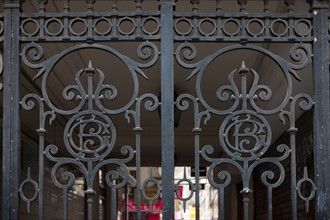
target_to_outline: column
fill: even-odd
[[[169,220],[174,218],[174,57],[174,43],[173,20],[173,9],[175,4],[175,0],[161,0],[161,73],[161,112],[162,148],[162,190],[163,212],[163,219]]]
[[[329,170],[330,164],[330,113],[329,78],[329,51],[328,22],[329,10],[328,1],[314,0],[312,3],[313,25],[313,34],[314,38],[313,53],[313,63],[314,97],[315,106],[314,107],[314,159],[316,192],[316,219],[330,219],[330,174]]]
[[[20,80],[19,49],[19,30],[20,4],[19,0],[4,0],[4,7],[3,11],[4,17],[4,71],[3,75],[4,79],[3,104],[3,167],[2,210],[2,220],[14,220],[18,219],[19,209],[19,195],[18,191],[19,187],[20,165],[20,116],[19,111],[20,107],[19,103],[20,99],[20,93],[19,84]]]

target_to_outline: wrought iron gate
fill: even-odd
[[[274,215],[274,190],[283,186],[285,179],[289,178],[289,192],[290,214],[286,215],[287,219],[309,218],[298,213],[298,202],[302,200],[307,213],[311,201],[316,211],[308,216],[317,219],[330,219],[329,174],[326,170],[330,163],[329,144],[329,67],[328,28],[329,1],[243,1],[180,1],[170,0],[148,1],[42,0],[34,1],[4,0],[1,19],[4,67],[3,82],[3,130],[2,219],[49,219],[53,217],[46,209],[53,200],[60,204],[55,212],[55,218],[72,219],[72,187],[77,189],[86,204],[83,215],[87,219],[95,219],[96,194],[101,198],[102,189],[97,190],[96,184],[101,183],[110,191],[105,195],[110,198],[103,209],[109,209],[107,219],[118,219],[118,190],[129,185],[133,171],[129,168],[134,166],[136,197],[136,219],[142,219],[141,199],[147,200],[151,208],[154,201],[162,198],[162,219],[174,219],[174,200],[181,201],[185,209],[188,201],[194,198],[196,219],[201,219],[200,202],[201,167],[207,166],[206,179],[218,193],[219,219],[227,219],[225,191],[238,175],[240,182],[236,200],[243,205],[236,210],[243,213],[241,219],[263,218],[272,219]],[[149,163],[143,159],[143,124],[148,122],[146,114],[159,115],[160,121],[161,166],[162,178],[157,180],[152,174],[147,178],[141,181],[141,166]],[[297,150],[296,140],[298,129],[295,122],[300,114],[298,107],[305,111],[314,108],[313,137],[314,171],[305,167],[303,175],[297,171]],[[191,141],[191,147],[176,159],[175,133],[174,123],[176,109],[191,116],[192,126]],[[281,100],[272,102],[274,89],[265,80],[265,71],[270,71],[270,66],[279,75],[277,79],[284,85]],[[256,181],[260,181],[265,189],[265,217],[255,216],[251,211],[259,208],[255,201]],[[314,97],[295,89],[303,71],[312,72]],[[185,154],[192,158],[180,165],[195,167],[195,175],[193,179],[187,177],[186,168],[179,179],[175,181],[174,168]],[[275,143],[274,118],[288,128],[288,143]],[[143,86],[152,75],[159,73],[159,91],[145,91]],[[24,156],[36,142],[38,154],[29,163],[36,162],[37,166],[27,168],[23,162],[28,160]],[[222,62],[230,55],[230,64],[221,69],[217,65],[214,74],[208,75],[209,68]],[[181,71],[186,75],[189,86],[174,83]],[[216,142],[207,139],[208,129],[211,125],[216,128]],[[252,67],[248,57],[258,55],[259,68]],[[189,185],[189,194],[182,195],[179,190],[180,185]],[[155,193],[151,196],[146,193],[148,184],[154,184]],[[51,197],[48,190],[51,186],[57,189],[56,198]],[[119,88],[115,82],[129,80],[123,87]],[[289,44],[290,49],[284,55],[278,48],[287,49]],[[180,85],[187,90],[181,88],[177,98],[175,92]],[[136,54],[132,54],[132,48],[136,48]],[[30,133],[36,124],[36,132]],[[212,79],[205,83],[207,76]],[[23,138],[30,140],[25,144]]]

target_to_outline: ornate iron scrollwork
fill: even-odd
[[[22,40],[29,42],[34,39],[46,39],[50,41],[57,41],[59,42],[63,40],[80,41],[103,41],[101,42],[112,40],[133,40],[137,39],[156,40],[160,40],[160,15],[159,11],[144,11],[142,14],[141,6],[141,2],[136,1],[136,11],[132,13],[123,12],[118,10],[118,6],[116,0],[112,4],[112,9],[108,11],[94,13],[94,9],[95,1],[86,1],[86,12],[69,12],[69,1],[65,0],[63,4],[63,12],[52,13],[52,16],[43,16],[33,13],[23,13],[21,25],[20,27]],[[39,14],[45,14],[47,1],[39,2]]]
[[[312,58],[309,48],[302,44],[296,44],[291,51],[292,63],[262,47],[249,44],[256,42],[266,43],[271,42],[312,43],[316,40],[312,32],[315,14],[294,11],[294,1],[286,1],[288,8],[287,12],[272,12],[269,0],[260,1],[262,13],[248,13],[249,2],[245,0],[232,1],[239,7],[236,13],[223,11],[224,1],[215,0],[211,11],[198,10],[203,1],[190,1],[191,12],[176,10],[164,15],[174,18],[174,24],[163,28],[162,12],[157,10],[146,11],[142,10],[142,0],[134,1],[135,10],[125,12],[118,10],[118,0],[104,2],[111,9],[103,11],[96,11],[97,0],[84,0],[86,8],[79,12],[70,10],[71,1],[54,2],[55,11],[48,11],[49,5],[47,0],[31,2],[33,13],[25,12],[25,5],[8,19],[10,22],[17,14],[17,31],[8,30],[7,40],[15,32],[17,41],[24,43],[21,55],[23,63],[32,69],[39,70],[34,79],[41,81],[41,95],[29,94],[24,96],[21,103],[24,109],[31,110],[38,104],[39,110],[39,126],[37,130],[39,137],[39,182],[33,180],[29,171],[26,179],[21,184],[20,195],[29,208],[32,202],[38,198],[39,202],[39,218],[43,220],[43,210],[44,160],[48,159],[55,163],[50,174],[55,185],[64,191],[64,220],[67,213],[67,191],[74,183],[77,173],[85,178],[87,187],[85,192],[91,213],[92,194],[94,194],[93,181],[99,169],[109,164],[120,167],[124,174],[123,179],[115,168],[105,173],[105,181],[112,190],[114,198],[116,189],[125,185],[129,174],[126,164],[136,159],[136,167],[140,168],[140,137],[142,130],[140,118],[142,103],[147,111],[155,111],[160,103],[154,94],[139,94],[139,77],[148,78],[143,70],[155,64],[160,54],[156,45],[150,41],[166,41],[167,31],[175,34],[171,37],[176,42],[186,42],[179,45],[175,54],[177,62],[186,69],[193,70],[187,80],[196,78],[196,96],[189,94],[181,94],[176,101],[176,106],[181,110],[187,110],[191,102],[194,110],[195,162],[196,173],[195,184],[198,183],[200,157],[209,162],[208,178],[211,184],[220,190],[220,206],[224,204],[224,190],[232,181],[232,173],[222,167],[225,163],[233,166],[240,173],[243,183],[242,192],[245,206],[249,204],[250,181],[253,171],[259,165],[269,163],[279,171],[265,170],[260,177],[262,183],[268,188],[268,203],[271,208],[272,190],[282,184],[285,174],[282,162],[290,158],[292,166],[291,172],[295,174],[295,143],[283,144],[275,147],[276,156],[270,155],[272,138],[272,130],[268,120],[268,116],[275,115],[284,123],[288,123],[290,138],[294,140],[297,130],[295,123],[297,106],[304,110],[310,109],[313,103],[311,98],[305,94],[293,94],[293,79],[300,79],[296,71],[305,68]],[[123,106],[117,108],[103,103],[114,101],[119,93],[116,87],[105,80],[106,76],[102,71],[93,67],[92,62],[76,72],[74,83],[62,89],[62,98],[74,108],[69,109],[58,106],[47,92],[47,85],[56,65],[68,55],[84,49],[94,49],[109,53],[120,60],[128,69],[133,81],[133,94]],[[217,101],[231,103],[227,109],[216,108],[209,103],[201,87],[206,68],[219,57],[229,52],[240,50],[256,51],[269,58],[279,67],[287,84],[287,89],[283,99],[277,106],[271,109],[265,109],[261,103],[269,101],[273,95],[270,86],[260,84],[258,71],[248,68],[244,62],[229,74],[229,83],[219,87],[215,94]],[[121,147],[121,155],[117,158],[112,155],[117,142],[117,129],[112,116],[123,114],[129,123],[134,123],[133,131],[136,138],[135,151],[132,146],[125,145]],[[307,209],[309,202],[314,196],[315,186],[306,173],[300,181],[296,182],[296,177],[292,176],[291,198],[294,202],[296,194],[305,202]],[[202,133],[201,123],[207,124],[210,119],[219,115],[223,121],[217,131],[219,147],[208,145],[200,147],[199,138]],[[202,42],[235,42],[241,44],[225,47],[195,63],[194,62],[198,50],[187,41]],[[138,56],[146,63],[139,63],[111,47],[94,42],[145,41],[138,46]],[[151,176],[142,184],[137,180],[137,200],[141,200],[141,195],[151,203],[159,196],[161,189],[159,181]],[[63,116],[66,120],[63,132],[63,145],[45,142],[46,124],[59,118]],[[43,48],[39,42],[45,43],[64,42],[84,42],[81,44],[72,46],[49,58],[43,57]],[[198,206],[199,188],[184,174],[183,179],[179,180],[178,184],[187,183],[191,186],[191,193],[186,197],[182,197],[176,192],[179,199],[184,203],[195,195]],[[148,181],[157,185],[156,197],[147,197],[143,191]],[[24,195],[24,186],[27,182],[34,186],[35,193],[30,199]],[[308,198],[301,194],[301,185],[306,182],[311,184],[311,193]],[[175,0],[155,2],[155,6],[169,5],[176,6]],[[3,41],[3,17],[1,13],[0,18],[0,42]],[[165,61],[174,55],[161,52]],[[224,157],[214,154],[216,150],[224,152]],[[21,5],[7,5],[7,9]],[[82,82],[82,78],[87,79],[87,86]],[[221,207],[221,220],[225,208]],[[247,76],[252,80],[248,86]],[[112,212],[117,212],[115,206]]]
[[[224,217],[224,188],[230,184],[232,177],[232,173],[226,170],[224,165],[227,164],[237,169],[241,176],[244,207],[244,215],[247,220],[249,199],[248,194],[252,192],[250,185],[250,180],[254,169],[261,164],[274,164],[273,168],[278,169],[277,175],[270,169],[263,172],[260,179],[268,189],[268,203],[270,208],[272,203],[272,189],[281,185],[285,177],[285,170],[281,162],[290,156],[295,155],[295,143],[291,142],[289,146],[281,143],[276,149],[278,153],[274,156],[270,155],[269,151],[272,141],[272,130],[267,119],[268,115],[277,115],[284,124],[288,119],[290,127],[288,131],[294,140],[297,130],[295,126],[296,112],[295,108],[298,103],[302,110],[309,110],[313,104],[311,97],[306,94],[293,95],[292,78],[300,80],[296,71],[305,68],[311,60],[310,50],[304,45],[300,44],[294,45],[291,51],[291,57],[295,63],[291,63],[263,48],[254,45],[244,44],[225,47],[195,63],[191,62],[197,56],[197,50],[192,44],[183,43],[177,47],[176,56],[177,62],[185,68],[193,69],[187,81],[196,76],[196,91],[197,97],[187,94],[180,95],[175,103],[180,110],[188,109],[189,104],[186,100],[190,100],[193,104],[195,119],[195,126],[193,130],[194,136],[199,136],[201,132],[200,122],[205,115],[205,125],[210,116],[225,116],[219,129],[219,143],[221,150],[227,156],[218,157],[213,154],[215,149],[210,145],[205,145],[199,152],[199,139],[195,139],[196,152],[211,164],[207,173],[208,179],[212,186],[220,189],[221,206],[221,216]],[[287,88],[284,97],[274,109],[265,109],[260,103],[268,101],[272,98],[272,91],[270,87],[259,84],[259,75],[256,70],[247,68],[243,60],[241,67],[232,71],[228,77],[229,85],[222,85],[215,94],[219,102],[231,102],[231,106],[226,109],[217,109],[209,105],[203,95],[201,85],[206,68],[217,58],[229,52],[239,50],[252,50],[264,54],[278,65],[287,83]],[[295,187],[297,183],[295,179],[291,182],[294,190],[292,194],[296,195]],[[252,84],[248,86],[246,77],[252,78]],[[291,156],[291,162],[295,168],[295,157]],[[272,217],[272,210],[268,209],[268,214]],[[315,188],[312,183],[312,193]],[[307,201],[311,198],[301,198]],[[201,111],[201,105],[205,110]],[[296,173],[295,169],[290,172]],[[301,181],[297,184],[301,186]],[[297,205],[293,201],[293,206]],[[198,188],[195,193],[198,194]],[[238,73],[239,77],[235,77]]]
[[[39,104],[40,122],[38,131],[40,139],[39,147],[42,153],[38,156],[43,160],[44,156],[55,163],[51,170],[51,177],[54,184],[65,192],[74,185],[77,173],[82,174],[86,182],[86,188],[85,193],[87,197],[89,217],[92,210],[91,205],[93,201],[92,196],[95,192],[93,186],[94,181],[100,169],[110,164],[114,166],[105,175],[105,183],[114,190],[123,187],[129,179],[129,171],[127,165],[135,156],[138,164],[140,159],[139,139],[138,138],[135,152],[131,146],[126,145],[121,148],[122,157],[116,158],[110,156],[115,146],[117,137],[115,125],[111,119],[111,115],[123,114],[130,123],[130,115],[135,125],[134,131],[138,136],[142,131],[140,121],[140,110],[142,101],[145,101],[145,107],[149,112],[158,109],[158,99],[155,95],[147,93],[138,97],[138,74],[147,79],[142,69],[147,68],[155,64],[158,58],[158,51],[156,46],[149,42],[143,42],[138,48],[138,56],[143,60],[147,60],[147,63],[139,63],[109,47],[96,44],[83,44],[71,47],[41,63],[36,63],[42,59],[43,51],[39,44],[31,43],[25,46],[22,53],[22,59],[25,64],[34,69],[40,69],[34,79],[41,78],[42,84],[41,89],[42,93],[41,97],[35,94],[27,94],[22,101],[22,106],[27,110],[34,109],[35,101]],[[114,100],[118,94],[116,87],[110,84],[105,84],[105,75],[100,69],[95,69],[90,61],[87,67],[78,71],[75,75],[75,84],[64,87],[62,95],[65,100],[75,102],[75,107],[68,110],[55,105],[48,95],[46,85],[54,67],[58,62],[72,52],[87,48],[97,49],[108,52],[119,58],[128,68],[133,80],[133,95],[124,106],[114,109],[110,108],[101,100]],[[43,137],[46,131],[45,126],[48,117],[50,124],[59,114],[68,117],[63,132],[63,146],[59,146],[54,143],[44,147],[44,141]],[[24,201],[28,202],[28,207],[35,198],[28,200],[23,197]],[[69,155],[60,153],[64,148]],[[73,167],[76,171],[61,168]],[[119,175],[118,168],[121,168],[123,175]],[[38,185],[43,185],[43,176]],[[67,201],[64,201],[64,206],[67,206]],[[83,84],[83,77],[87,82]],[[44,169],[42,164],[40,169]]]

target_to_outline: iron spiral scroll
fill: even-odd
[[[0,4],[0,90],[2,94],[3,160],[2,185],[2,219],[36,218],[45,219],[49,216],[68,220],[76,216],[91,220],[102,215],[107,219],[117,219],[132,203],[138,219],[142,219],[144,211],[157,212],[165,219],[173,219],[182,202],[184,210],[192,203],[191,213],[198,219],[226,219],[231,213],[242,219],[280,219],[285,217],[295,220],[305,218],[330,219],[330,213],[327,207],[330,203],[330,176],[327,171],[330,164],[328,147],[330,143],[329,58],[329,2],[322,0],[262,0],[258,1],[238,0],[234,1],[166,0],[150,1],[134,0],[3,0]],[[162,162],[160,176],[150,174],[144,182],[144,166]],[[173,117],[176,123],[179,108],[184,127],[171,126]],[[180,166],[191,166],[191,177],[185,167],[181,177],[176,176]],[[157,157],[149,157],[151,152],[146,151],[152,148],[157,152]],[[161,148],[153,148],[156,135]],[[149,117],[144,113],[158,110],[162,110]],[[188,126],[192,129],[190,141],[186,130]],[[111,57],[111,62],[104,57],[98,57],[99,53]],[[182,78],[188,72],[186,84]]]
[[[77,175],[83,176],[86,183],[85,195],[87,199],[87,208],[88,218],[92,219],[92,212],[93,196],[95,192],[93,184],[100,170],[109,165],[111,166],[104,175],[105,182],[112,190],[113,195],[117,194],[116,190],[125,186],[130,178],[130,172],[127,164],[135,158],[138,167],[140,167],[140,138],[137,138],[142,133],[140,118],[142,103],[147,111],[154,111],[158,108],[159,102],[156,95],[149,93],[139,95],[139,84],[137,75],[141,75],[145,79],[149,79],[142,70],[155,64],[158,58],[158,49],[152,42],[142,42],[137,49],[138,58],[147,61],[142,63],[137,62],[110,47],[99,44],[82,44],[70,47],[60,53],[41,62],[43,55],[43,49],[39,44],[33,43],[27,44],[23,50],[22,57],[23,62],[32,69],[39,69],[34,80],[41,79],[41,96],[32,93],[24,96],[21,102],[23,108],[27,110],[33,110],[36,104],[39,108],[39,146],[40,176],[38,182],[31,179],[31,174],[21,185],[21,197],[27,203],[29,212],[31,202],[37,199],[37,194],[42,207],[44,178],[43,163],[46,158],[54,162],[51,171],[51,177],[53,184],[64,191],[64,219],[68,219],[68,210],[67,195],[68,191],[75,183]],[[113,101],[118,95],[118,90],[114,85],[105,83],[105,73],[99,69],[94,68],[92,61],[84,68],[75,73],[75,84],[66,86],[62,92],[63,99],[72,102],[76,105],[71,109],[65,109],[58,106],[50,99],[46,88],[47,82],[52,74],[55,66],[69,54],[84,49],[94,49],[107,52],[118,58],[127,66],[133,81],[133,95],[123,107],[110,108],[103,100]],[[134,150],[132,146],[125,145],[120,148],[120,155],[117,159],[112,153],[116,145],[117,133],[115,124],[111,117],[115,115],[122,115],[130,123],[132,119],[137,143]],[[68,118],[63,130],[63,146],[53,143],[45,145],[46,123],[50,123],[62,116]],[[24,193],[24,184],[32,182],[36,192],[32,198],[25,198]],[[66,167],[72,167],[72,169],[61,169]],[[138,189],[140,189],[140,184],[137,184]],[[62,154],[65,148],[66,153]],[[139,190],[139,197],[142,192]]]
[[[194,45],[187,42],[179,45],[176,52],[176,60],[180,66],[193,70],[187,80],[196,79],[196,97],[190,94],[181,94],[176,101],[176,107],[183,111],[188,109],[191,102],[194,110],[194,126],[193,131],[195,138],[195,159],[195,168],[200,164],[200,157],[210,163],[207,173],[208,180],[213,187],[219,189],[220,203],[220,218],[224,219],[224,190],[232,182],[232,172],[225,167],[230,166],[237,170],[241,177],[242,187],[240,192],[243,196],[244,218],[248,220],[249,194],[253,193],[250,187],[252,175],[255,168],[263,164],[271,164],[273,169],[267,168],[260,177],[261,181],[267,188],[268,218],[272,219],[272,190],[283,183],[286,173],[282,162],[290,157],[291,173],[295,173],[296,163],[295,159],[296,149],[295,142],[291,141],[289,145],[281,144],[272,149],[272,129],[268,121],[267,116],[277,115],[283,125],[288,121],[290,138],[294,139],[298,130],[295,125],[297,104],[304,111],[309,110],[313,105],[312,98],[306,94],[293,94],[293,79],[301,80],[296,71],[304,68],[311,62],[311,53],[308,47],[302,44],[297,44],[293,46],[290,52],[292,63],[266,49],[255,45],[244,44],[229,46],[223,48],[197,62],[192,62],[197,56],[197,50]],[[272,98],[272,91],[270,87],[259,84],[259,73],[255,70],[247,67],[243,60],[239,68],[232,71],[228,76],[229,84],[220,86],[215,94],[218,101],[232,104],[226,109],[220,109],[212,107],[203,96],[202,85],[204,75],[208,66],[218,58],[227,53],[242,50],[256,51],[271,59],[279,68],[286,82],[287,86],[284,97],[273,109],[265,109],[261,105]],[[199,136],[203,133],[201,123],[203,119],[206,127],[209,119],[217,116],[224,117],[218,131],[219,144],[222,154],[221,158],[215,151],[215,147],[208,144],[200,148]],[[296,206],[297,196],[305,202],[307,208],[309,201],[314,197],[315,187],[313,181],[305,174],[304,179],[298,181],[293,175],[291,186],[292,206]],[[300,189],[302,180],[311,183],[311,195],[306,197],[301,195]],[[195,187],[193,191],[198,198],[199,189]],[[247,77],[253,82],[248,86]],[[196,176],[195,185],[200,181]],[[270,152],[277,152],[273,157]]]

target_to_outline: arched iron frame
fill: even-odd
[[[295,123],[295,105],[299,104],[301,108],[307,110],[314,104],[314,139],[315,171],[316,206],[316,219],[330,219],[330,174],[327,170],[330,164],[329,65],[329,1],[316,0],[310,1],[311,13],[301,14],[293,12],[294,1],[284,1],[288,6],[288,14],[274,15],[269,10],[269,1],[264,0],[264,13],[246,14],[246,1],[238,0],[241,12],[233,13],[222,13],[221,1],[216,1],[216,13],[198,13],[198,1],[190,1],[194,8],[191,13],[174,12],[176,0],[159,0],[160,11],[149,13],[141,13],[141,0],[136,0],[137,8],[133,14],[119,14],[114,3],[111,13],[93,14],[93,0],[87,0],[88,10],[80,15],[80,20],[86,24],[86,30],[82,33],[75,33],[70,25],[78,19],[76,14],[69,12],[67,3],[63,12],[56,15],[44,12],[46,1],[39,1],[39,13],[31,14],[21,12],[21,0],[4,0],[2,17],[4,52],[3,94],[4,98],[3,125],[3,174],[2,219],[18,219],[18,213],[20,197],[28,204],[42,194],[41,183],[31,179],[30,175],[21,183],[19,179],[20,149],[20,102],[25,109],[32,109],[33,103],[39,105],[42,120],[60,114],[68,115],[78,112],[80,116],[73,116],[67,124],[66,131],[68,135],[76,123],[84,124],[92,121],[97,123],[99,128],[115,136],[115,129],[110,119],[106,115],[123,113],[132,118],[135,124],[134,130],[138,140],[141,131],[139,113],[142,100],[149,99],[145,107],[152,112],[159,106],[158,98],[151,93],[138,97],[136,92],[129,103],[121,109],[112,110],[104,108],[98,99],[102,97],[111,100],[116,96],[116,88],[102,82],[104,75],[101,70],[94,69],[92,63],[76,74],[76,84],[65,89],[64,97],[69,100],[79,97],[73,90],[78,92],[81,105],[69,112],[53,106],[46,93],[41,97],[31,94],[20,99],[20,60],[32,68],[40,69],[37,76],[47,81],[47,76],[58,59],[70,52],[84,48],[95,48],[109,52],[121,59],[129,68],[133,79],[138,74],[144,76],[143,69],[153,65],[159,58],[161,63],[162,170],[163,174],[162,192],[170,192],[163,194],[163,219],[173,219],[174,211],[174,131],[173,127],[174,115],[173,105],[174,95],[174,62],[178,62],[183,67],[191,70],[190,78],[196,78],[196,88],[197,98],[189,94],[181,94],[176,101],[177,108],[184,110],[191,106],[195,111],[194,121],[196,182],[198,183],[199,156],[211,162],[208,177],[212,185],[222,192],[230,180],[230,175],[226,170],[218,173],[219,178],[225,180],[222,184],[214,182],[211,172],[214,167],[223,163],[230,163],[238,169],[242,177],[243,184],[244,206],[248,206],[249,180],[252,170],[260,163],[271,162],[283,172],[280,161],[288,157],[295,162],[294,153],[296,128]],[[240,68],[232,72],[229,78],[229,84],[218,88],[217,97],[221,102],[230,98],[234,100],[233,107],[225,110],[213,109],[204,99],[199,87],[205,68],[217,57],[227,52],[241,49],[254,50],[270,57],[280,67],[288,83],[287,95],[281,105],[271,110],[264,110],[255,103],[255,99],[268,100],[271,95],[269,87],[258,84],[258,73],[242,64]],[[86,195],[93,195],[91,183],[96,172],[91,164],[97,162],[96,169],[108,163],[114,163],[126,170],[125,163],[133,158],[134,153],[131,147],[123,146],[122,153],[128,156],[124,159],[105,159],[113,147],[113,140],[108,137],[101,137],[102,143],[96,152],[86,149],[82,150],[67,140],[66,147],[73,158],[56,158],[57,145],[42,146],[40,154],[55,162],[54,173],[58,166],[67,163],[76,164],[84,174],[88,185]],[[291,146],[281,145],[276,149],[283,154],[276,158],[262,158],[269,146],[271,137],[268,124],[262,115],[278,114],[281,119],[290,123]],[[223,115],[227,117],[219,130],[219,141],[229,158],[215,158],[211,156],[214,147],[207,145],[199,149],[200,124],[202,119],[208,120],[211,115]],[[291,80],[297,77],[295,71],[303,68],[313,58],[314,98],[301,94],[291,97]],[[139,56],[143,59],[152,59],[147,63],[140,63],[110,48],[97,44],[98,41],[123,41],[143,40]],[[296,61],[304,61],[298,65],[293,64],[264,49],[254,45],[257,42],[291,42],[297,44],[293,47],[291,57]],[[186,62],[194,59],[196,50],[191,42],[236,42],[237,45],[224,48],[194,63]],[[60,42],[65,40],[83,43],[70,48],[44,62],[39,62],[42,54],[42,49],[37,42]],[[238,129],[245,124],[252,126],[243,134],[254,136],[256,146],[249,150],[244,148],[246,140],[238,140],[234,146],[227,138],[230,130],[234,127]],[[91,81],[94,74],[99,74],[100,81],[94,94],[91,89],[84,90],[79,83],[80,74],[86,74]],[[313,183],[306,173],[302,179],[291,184],[293,202],[299,196],[308,203],[310,198],[304,198],[298,189],[304,180]],[[281,183],[283,175],[274,183],[268,183],[274,174],[266,171],[262,177],[271,199],[272,189]],[[136,30],[132,34],[116,28],[121,19],[127,19],[134,22]],[[31,183],[39,193],[28,199],[20,189],[27,182]],[[143,19],[154,19],[160,28],[154,32],[149,32],[143,29]],[[113,30],[104,32],[95,31],[95,22],[101,19],[107,21]],[[34,33],[25,33],[21,24],[27,21],[37,22],[39,29]],[[72,183],[73,173],[66,172],[62,176],[68,181],[64,186],[54,179],[54,183],[65,191]],[[295,31],[295,27],[300,21],[311,28],[305,36]],[[59,22],[62,30],[54,34],[47,30],[48,22]],[[286,28],[283,33],[277,33],[271,28],[275,21],[283,23]],[[244,85],[246,74],[252,74],[254,78],[253,84],[249,91]],[[237,31],[231,32],[224,28],[226,22],[234,22],[238,27]],[[248,26],[254,22],[262,27],[261,33],[253,33]],[[242,91],[238,90],[232,77],[237,74],[241,77]],[[178,22],[186,22],[190,28],[186,31],[179,31]],[[38,132],[41,144],[45,132],[42,121]],[[214,27],[209,33],[202,29],[203,21]],[[160,56],[157,49],[151,41],[161,41]],[[107,178],[116,178],[116,172],[108,172]],[[192,187],[195,194],[198,208],[198,188]],[[115,185],[109,180],[107,185],[115,189],[121,185]],[[23,42],[28,43],[21,53],[19,45]],[[301,57],[296,53],[297,49],[304,51],[305,56]],[[272,205],[268,205],[268,213],[271,220]],[[293,219],[297,218],[294,204],[292,209]],[[313,44],[311,52],[303,43]],[[44,214],[41,207],[38,215],[41,219]],[[245,207],[244,219],[248,219],[248,211]],[[184,176],[181,182],[192,183]],[[179,46],[175,51],[173,42],[178,42]],[[287,111],[282,108],[287,105],[291,106]],[[52,110],[44,111],[44,105]],[[185,202],[188,198],[177,197]],[[291,169],[295,168],[295,163],[291,163]],[[136,109],[130,109],[135,103]],[[150,177],[149,181],[157,181]],[[183,51],[183,58],[179,55]],[[292,177],[296,179],[294,171]]]

